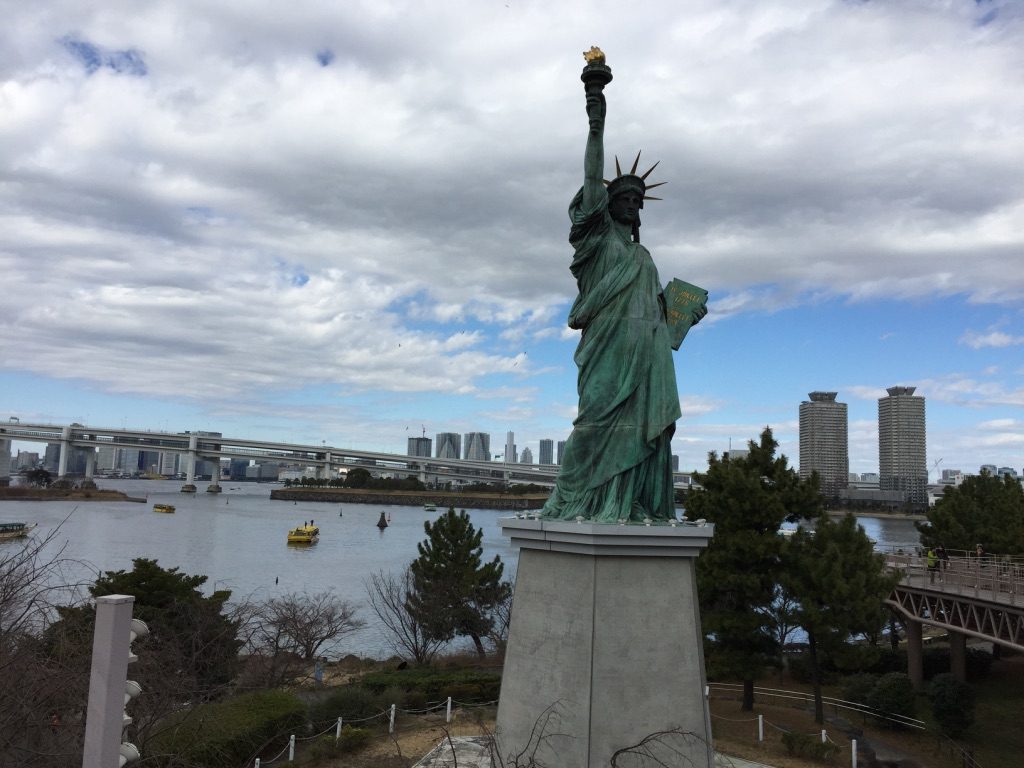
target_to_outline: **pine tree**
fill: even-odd
[[[1024,490],[1018,481],[1008,476],[1000,478],[987,473],[980,475],[966,478],[959,487],[950,487],[927,513],[928,523],[916,523],[923,546],[930,547],[941,544],[948,549],[973,551],[976,544],[981,543],[987,551],[1004,555],[1024,555]]]
[[[781,538],[777,534],[782,523],[816,515],[820,507],[816,481],[802,481],[784,456],[775,456],[777,445],[770,428],[765,428],[758,443],[750,442],[747,457],[719,459],[713,452],[709,457],[709,471],[696,477],[702,489],[689,494],[686,511],[690,518],[704,518],[715,524],[715,536],[697,562],[698,589],[701,605],[702,627],[708,639],[708,655],[718,672],[744,680],[743,710],[753,709],[753,687],[756,676],[779,654],[779,639],[773,631],[773,610],[780,573]]]
[[[464,510],[458,513],[450,507],[446,514],[423,525],[428,538],[418,545],[419,557],[410,564],[414,590],[409,599],[409,610],[432,638],[448,641],[455,636],[468,636],[473,639],[478,655],[484,655],[482,639],[493,628],[492,610],[508,593],[510,586],[502,581],[503,565],[498,555],[489,563],[482,563],[482,531],[475,528]]]
[[[796,603],[795,620],[806,632],[815,702],[815,720],[822,724],[824,715],[821,695],[821,653],[837,659],[851,651],[850,641],[859,636],[877,635],[887,619],[887,610],[883,603],[897,582],[897,577],[885,567],[884,558],[874,552],[873,543],[851,514],[837,521],[821,515],[815,522],[813,531],[802,528],[783,546],[782,586]]]

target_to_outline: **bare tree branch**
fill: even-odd
[[[390,646],[401,656],[409,658],[419,664],[427,664],[445,644],[444,640],[431,637],[409,609],[409,599],[414,590],[412,573],[407,567],[398,575],[382,571],[372,574],[364,583],[371,608],[387,630],[386,638]]]

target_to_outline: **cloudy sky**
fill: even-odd
[[[674,446],[683,468],[704,467],[707,451],[742,444],[770,424],[794,463],[798,457],[797,408],[811,390],[834,390],[849,404],[852,471],[877,471],[877,400],[889,385],[913,385],[927,398],[929,467],[976,470],[982,462],[1024,468],[1024,9],[1012,0],[861,2],[818,0],[622,2],[321,2],[0,0],[0,408],[23,419],[171,430],[208,429],[231,435],[402,452],[408,435],[486,430],[498,454],[509,429],[521,447],[568,436],[575,408],[574,334],[565,325],[575,286],[569,271],[566,205],[581,183],[586,121],[580,72],[586,47],[601,45],[616,76],[608,88],[607,152],[659,162],[662,201],[646,204],[642,235],[665,281],[679,276],[710,291],[710,313],[675,356],[683,411]]]

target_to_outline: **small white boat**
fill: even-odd
[[[430,503],[426,503],[423,505],[424,511],[431,512],[436,512],[437,508],[436,504]]]

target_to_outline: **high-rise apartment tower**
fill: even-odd
[[[431,457],[432,440],[423,436],[420,437],[413,437],[407,438],[407,455],[419,457]]]
[[[926,424],[925,397],[914,395],[916,387],[894,386],[887,389],[888,396],[878,399],[879,460],[880,490],[904,491],[908,501],[922,503],[927,501]]]
[[[436,458],[451,458],[458,459],[461,455],[461,435],[458,433],[438,433],[436,436]]]
[[[554,444],[552,440],[548,439],[541,439],[539,442],[539,464],[544,465],[550,465],[554,464]]]
[[[837,392],[809,392],[809,400],[801,402],[799,410],[799,474],[802,479],[809,479],[814,471],[818,472],[822,495],[832,498],[848,485],[849,476],[847,404],[836,401]]]
[[[514,432],[508,431],[506,436],[506,440],[504,452],[504,461],[507,463],[516,463],[518,460],[518,455],[515,443]]]
[[[464,435],[464,459],[468,460],[483,461],[491,461],[490,448],[490,435],[487,433],[471,432]]]

